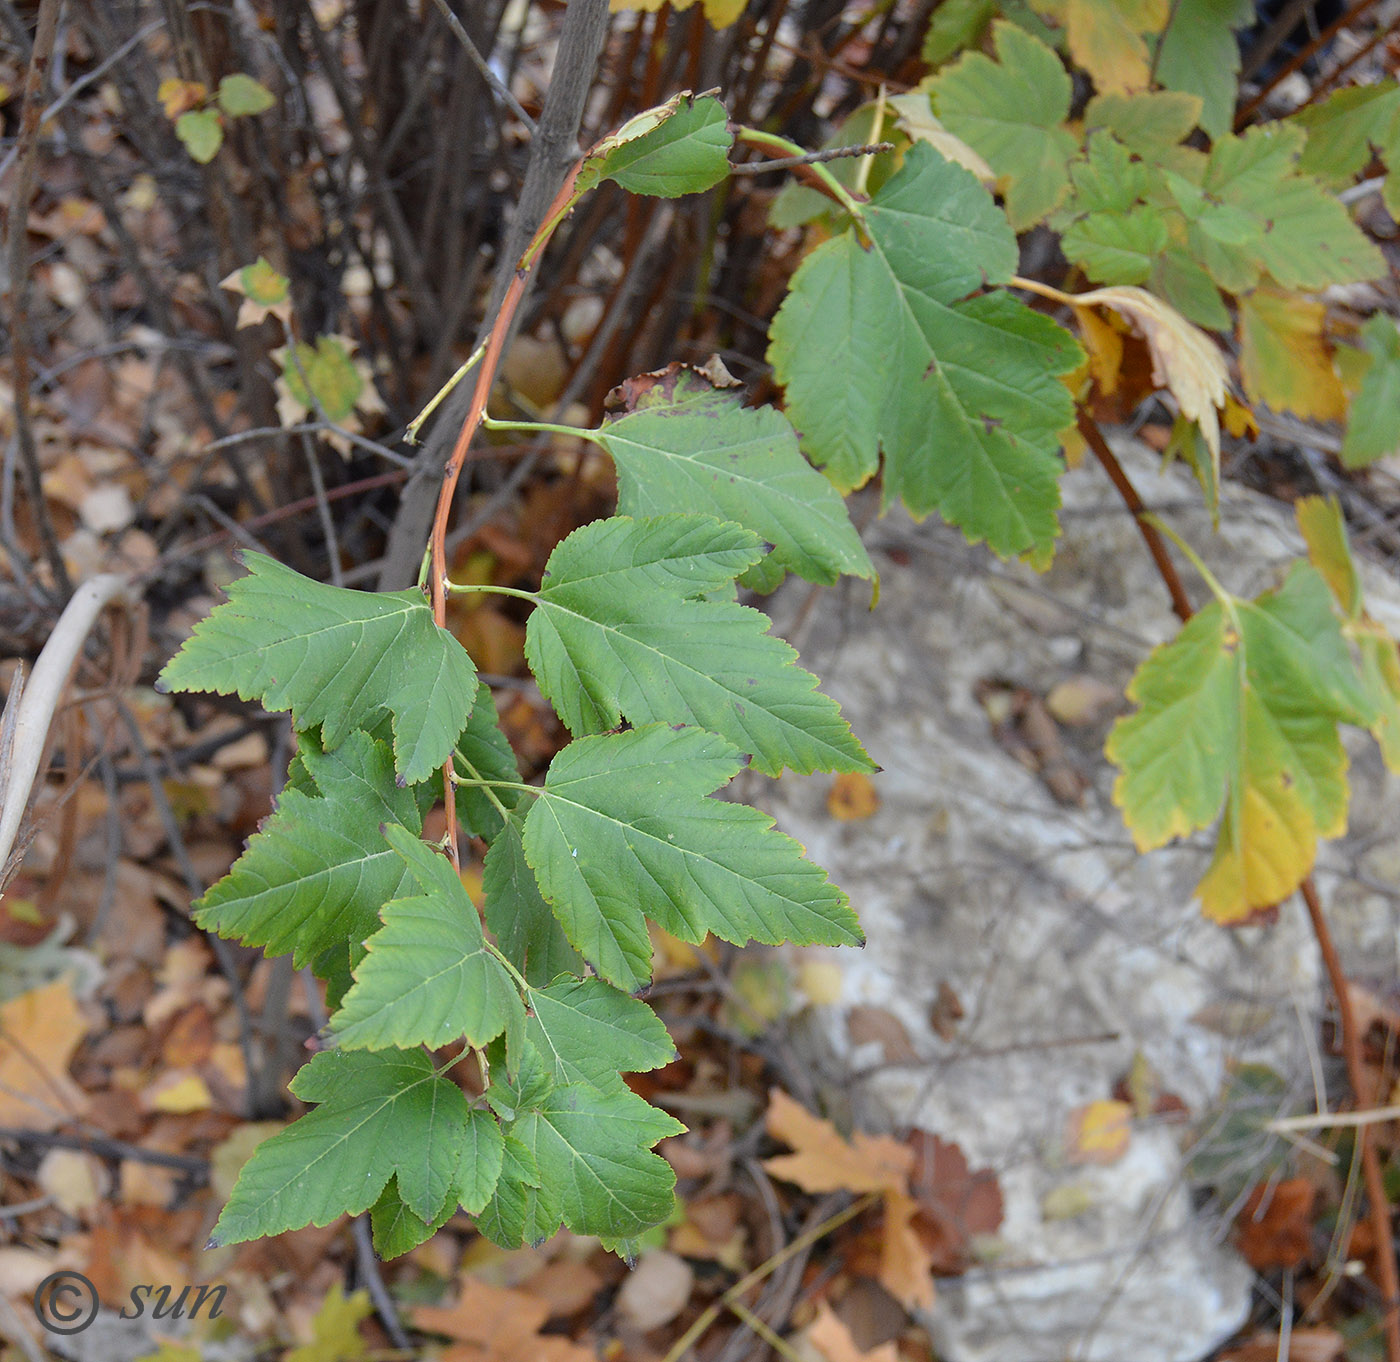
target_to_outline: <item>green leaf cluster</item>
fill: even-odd
[[[671,1214],[673,1174],[652,1146],[684,1127],[631,1092],[622,1075],[666,1065],[675,1053],[662,1022],[635,995],[652,977],[651,921],[680,939],[860,944],[860,928],[844,894],[756,809],[710,797],[749,764],[766,773],[874,769],[837,709],[759,611],[737,602],[737,578],[772,586],[789,570],[821,582],[874,572],[836,492],[801,456],[794,430],[776,410],[747,410],[738,395],[701,372],[680,368],[631,381],[602,430],[586,433],[614,456],[624,512],[575,531],[557,546],[531,602],[526,653],[541,690],[577,738],[555,757],[541,785],[524,783],[490,695],[461,644],[437,624],[420,590],[374,595],[318,584],[259,554],[162,673],[163,689],[235,694],[291,714],[299,748],[277,806],[228,875],[193,906],[198,924],[309,966],[328,983],[326,1046],[294,1079],[293,1094],[315,1107],[253,1153],[213,1234],[223,1244],[368,1211],[381,1253],[406,1252],[463,1208],[502,1245],[540,1241],[562,1226],[623,1246]],[[451,862],[422,840],[424,813],[440,796],[446,766],[461,831],[486,843],[480,913]],[[474,1055],[477,1097],[451,1065]],[[620,144],[629,154],[645,152],[646,133]]]
[[[770,329],[768,357],[786,391],[787,410],[808,454],[843,492],[862,485],[883,466],[883,495],[921,517],[934,511],[1004,555],[1028,554],[1047,561],[1058,529],[1059,432],[1073,421],[1072,400],[1060,377],[1080,364],[1082,352],[1066,331],[995,286],[1011,280],[1017,259],[1016,237],[976,177],[921,144],[909,148],[902,165],[840,234],[822,243],[804,260]]]

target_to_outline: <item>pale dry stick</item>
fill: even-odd
[[[14,716],[5,782],[0,792],[0,888],[7,881],[10,860],[47,742],[58,701],[86,639],[104,609],[127,589],[130,580],[122,574],[101,574],[87,581],[74,593],[39,656]]]
[[[1346,1113],[1333,1113],[1323,1112],[1284,1118],[1278,1118],[1266,1124],[1264,1129],[1270,1132],[1283,1134],[1300,1131],[1335,1128],[1353,1128],[1392,1121],[1400,1119],[1400,1105],[1391,1105]]]

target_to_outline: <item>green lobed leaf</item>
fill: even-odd
[[[623,716],[636,725],[655,721],[697,724],[725,737],[752,756],[754,768],[775,776],[785,765],[800,772],[874,769],[832,700],[816,690],[816,678],[796,665],[796,651],[767,632],[771,622],[761,613],[736,604],[692,598],[730,587],[733,578],[763,557],[762,543],[751,531],[705,516],[674,515],[639,519],[616,517],[595,522],[572,533],[552,552],[527,628],[526,655],[540,687],[572,733],[595,733],[616,727]]]
[[[619,485],[618,513],[632,518],[688,511],[738,523],[772,545],[772,561],[812,582],[832,584],[844,573],[873,579],[873,567],[837,491],[801,456],[795,431],[774,407],[747,408],[739,390],[718,388],[703,372],[675,363],[664,370],[629,380],[613,394],[622,409],[592,435],[615,461]]]
[[[243,73],[233,73],[222,78],[217,91],[217,100],[222,111],[232,117],[255,115],[266,111],[275,105],[277,99],[268,88],[253,78]]]
[[[1168,90],[1131,94],[1099,94],[1090,100],[1084,111],[1084,134],[1088,140],[1097,129],[1107,130],[1126,147],[1142,156],[1152,156],[1185,141],[1197,124],[1202,112],[1202,101],[1198,95]]]
[[[1156,261],[1168,244],[1167,221],[1157,209],[1142,205],[1123,214],[1090,214],[1067,228],[1061,238],[1061,248],[1068,259],[1081,266],[1088,277],[1096,283],[1109,285],[1144,284],[1149,280]]]
[[[159,690],[215,692],[259,700],[269,712],[290,710],[297,730],[319,725],[326,748],[337,748],[356,729],[368,727],[384,712],[392,715],[396,773],[409,784],[425,781],[445,761],[466,725],[476,693],[475,666],[456,638],[434,624],[430,607],[419,590],[373,594],[318,583],[260,553],[244,552],[248,574],[227,587],[228,599],[203,620],[159,676]]]
[[[518,1034],[525,1024],[524,1006],[509,974],[487,948],[477,913],[451,863],[398,824],[385,825],[382,836],[404,862],[421,892],[387,902],[381,911],[384,927],[367,941],[367,954],[354,971],[355,981],[329,1025],[332,1034],[341,1048],[377,1050],[425,1045],[433,1049],[460,1039],[478,1048],[506,1030]]]
[[[297,968],[327,951],[350,943],[356,946],[378,929],[378,910],[412,883],[402,859],[388,846],[379,830],[386,823],[404,824],[411,832],[422,829],[417,792],[395,786],[390,749],[363,733],[353,733],[338,749],[324,754],[305,748],[297,759],[305,774],[284,789],[273,812],[228,874],[191,907],[198,926],[263,949],[270,955],[291,951]]]
[[[1285,288],[1310,290],[1372,278],[1384,273],[1384,262],[1377,248],[1361,233],[1343,206],[1314,180],[1295,172],[1305,137],[1303,130],[1293,126],[1279,124],[1251,128],[1241,137],[1223,136],[1213,146],[1201,188],[1207,205],[1190,230],[1196,256],[1222,288],[1237,294],[1255,286],[1264,270]]]
[[[742,765],[739,753],[720,737],[699,729],[653,725],[630,732],[578,739],[556,756],[524,828],[524,847],[541,889],[572,943],[602,978],[630,992],[642,986],[651,976],[651,947],[645,920],[648,915],[679,939],[698,943],[709,931],[730,942],[860,944],[863,938],[845,895],[828,881],[823,871],[803,859],[798,844],[773,830],[771,818],[746,806],[704,798],[735,775]]]
[[[617,1087],[620,1073],[649,1071],[666,1065],[676,1057],[676,1050],[664,1025],[650,1006],[597,978],[565,978],[529,993],[530,1014],[526,1034],[548,1065],[555,1083],[587,1082],[601,1088]]]
[[[1347,186],[1370,163],[1373,148],[1385,147],[1388,132],[1400,122],[1400,82],[1385,80],[1373,84],[1336,90],[1325,99],[1305,107],[1287,120],[1305,128],[1308,138],[1300,156],[1299,171],[1316,177],[1332,190]]]
[[[555,1189],[563,1224],[575,1233],[620,1238],[636,1235],[665,1219],[673,1207],[675,1175],[669,1164],[650,1149],[658,1140],[685,1132],[686,1126],[623,1087],[605,1092],[582,1083],[556,1086],[536,1109],[516,1120],[511,1131],[536,1156],[542,1186]]]
[[[1351,403],[1341,454],[1343,465],[1352,468],[1363,467],[1380,458],[1400,451],[1400,330],[1394,320],[1377,312],[1361,328],[1362,349],[1367,358],[1358,389]]]
[[[884,502],[900,499],[918,517],[936,509],[974,541],[984,539],[1001,555],[1049,551],[1057,531],[1059,432],[1073,420],[1073,402],[1058,376],[1075,368],[1083,355],[1069,333],[1004,292],[969,294],[1011,278],[1017,260],[1016,238],[975,177],[923,146],[913,146],[902,168],[863,211],[872,246],[866,250],[851,230],[817,248],[801,265],[770,330],[769,359],[786,390],[788,412],[810,456],[842,491],[864,484],[877,470],[884,451]]]
[[[196,162],[203,164],[211,162],[223,143],[223,130],[218,110],[205,108],[182,113],[176,120],[175,127],[176,135]]]
[[[572,948],[560,925],[540,893],[534,872],[526,859],[522,838],[528,807],[517,807],[488,850],[483,870],[484,909],[487,923],[500,947],[532,985],[547,985],[560,975],[580,975],[584,970],[583,958]]]
[[[504,1173],[495,1193],[495,1213],[512,1242],[531,1242],[554,1233],[561,1222],[574,1232],[621,1240],[638,1234],[664,1220],[673,1208],[674,1172],[651,1148],[659,1140],[686,1130],[680,1122],[653,1107],[618,1081],[604,1090],[585,1082],[554,1083],[544,1058],[527,1042],[520,1059],[518,1084],[501,1081],[497,1064],[487,1098],[506,1124],[507,1142],[518,1141],[532,1158],[538,1185],[508,1183]]]
[[[379,1259],[389,1260],[403,1255],[427,1240],[456,1214],[458,1208],[450,1197],[433,1221],[425,1220],[413,1212],[404,1202],[398,1191],[396,1179],[392,1177],[370,1211],[373,1246]]]
[[[1254,22],[1255,7],[1251,0],[1174,0],[1170,21],[1158,45],[1154,69],[1155,81],[1168,89],[1198,96],[1202,101],[1198,124],[1214,139],[1229,131],[1234,110],[1241,56],[1234,31]]]
[[[728,153],[733,141],[724,107],[713,95],[692,96],[688,92],[677,95],[663,105],[637,115],[616,132],[600,141],[590,152],[575,184],[580,193],[606,178],[634,194],[673,197],[706,191],[729,174]]]
[[[977,43],[998,11],[998,0],[945,0],[935,7],[922,45],[922,58],[929,66],[937,68],[953,56]]]
[[[1069,188],[1067,166],[1078,150],[1078,141],[1067,128],[1072,90],[1070,78],[1057,55],[1043,43],[1010,22],[997,21],[992,29],[997,61],[979,52],[969,52],[930,80],[936,112],[947,128],[983,156],[995,172],[1006,180],[1006,208],[1012,227],[1019,232],[1038,222],[1057,207]]]
[[[478,1230],[495,1244],[510,1249],[539,1244],[553,1235],[562,1224],[562,1204],[559,1187],[543,1185],[533,1151],[517,1136],[507,1131],[504,1140],[502,1172],[490,1198],[476,1219]]]
[[[291,1083],[293,1093],[304,1100],[322,1104],[259,1146],[243,1169],[211,1238],[216,1245],[233,1244],[309,1225],[325,1226],[341,1214],[356,1215],[375,1205],[391,1178],[397,1178],[399,1196],[412,1213],[430,1224],[438,1217],[454,1190],[468,1121],[468,1105],[460,1089],[435,1073],[423,1051],[331,1052],[316,1054]]]
[[[1176,639],[1154,650],[1139,669],[1127,692],[1140,708],[1114,725],[1105,751],[1121,771],[1113,794],[1143,852],[1207,826],[1223,813],[1215,861],[1199,889],[1208,914],[1221,921],[1238,920],[1292,892],[1311,868],[1317,836],[1336,836],[1346,827],[1347,759],[1336,728],[1339,722],[1367,724],[1373,711],[1328,601],[1328,589],[1316,569],[1298,562],[1283,587],[1249,602],[1232,597],[1214,601],[1185,624]]]

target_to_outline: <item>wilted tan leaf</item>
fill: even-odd
[[[886,104],[895,111],[897,125],[912,140],[926,142],[946,159],[967,169],[985,184],[991,185],[997,177],[985,160],[965,142],[948,131],[932,110],[932,103],[928,90],[922,89],[886,98]]]

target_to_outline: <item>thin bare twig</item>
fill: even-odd
[[[496,96],[533,135],[536,131],[536,123],[482,55],[456,15],[444,0],[434,0],[434,4],[452,32],[467,53],[469,59]]]
[[[844,158],[870,155],[894,150],[894,144],[884,141],[856,146],[840,147],[802,155],[763,161],[731,164],[730,174],[748,175],[759,174],[822,163]]]
[[[72,595],[72,586],[45,500],[30,412],[29,311],[32,287],[28,256],[28,215],[34,185],[44,88],[53,54],[61,0],[42,0],[24,90],[23,109],[18,139],[18,171],[10,202],[8,229],[8,268],[12,301],[10,326],[15,433],[32,511],[46,559],[61,599]]]

